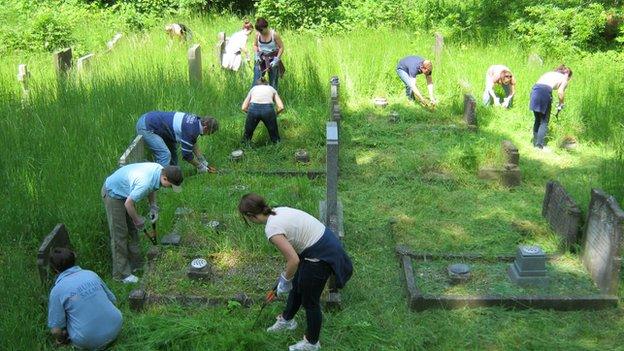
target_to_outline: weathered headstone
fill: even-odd
[[[439,62],[443,49],[444,45],[444,39],[442,34],[436,31],[435,35],[435,39],[434,52],[436,60],[436,62]]]
[[[618,294],[619,273],[622,262],[622,229],[624,221],[624,213],[618,204],[615,198],[598,189],[592,189],[591,198],[585,230],[582,260],[594,281],[603,294],[610,294],[614,295]]]
[[[119,159],[118,166],[121,167],[132,163],[143,162],[146,160],[145,149],[145,144],[142,135],[137,135]]]
[[[111,40],[106,43],[108,50],[112,50],[116,44],[122,37],[122,33],[116,33]]]
[[[518,166],[519,164],[519,153],[517,148],[511,141],[507,140],[503,140],[501,144],[501,146],[502,152],[505,157],[508,164],[512,164]]]
[[[544,286],[548,281],[546,274],[546,255],[539,246],[519,246],[517,252],[515,261],[509,266],[508,273],[511,280],[515,283],[522,286],[533,285]]]
[[[220,67],[222,65],[223,61],[223,57],[225,49],[226,43],[226,36],[225,32],[219,32],[218,34],[218,38],[216,46],[216,53]]]
[[[89,54],[79,58],[76,65],[77,69],[78,72],[82,72],[90,66],[92,59],[96,56],[93,54]]]
[[[476,111],[476,100],[472,95],[468,94],[464,94],[464,112],[463,116],[464,120],[468,127],[470,129],[474,131],[478,128],[477,122]]]
[[[300,163],[309,163],[310,161],[309,153],[304,149],[298,149],[295,153],[295,160]]]
[[[327,174],[326,179],[326,211],[324,221],[337,236],[339,234],[338,229],[338,188],[339,158],[339,139],[338,130],[336,122],[327,122],[326,139],[327,146],[326,167]]]
[[[29,100],[30,95],[29,86],[28,82],[31,75],[27,68],[27,64],[19,64],[18,69],[17,80],[19,81],[22,88],[22,101],[24,102],[28,102]]]
[[[146,303],[147,297],[145,290],[141,289],[136,289],[131,291],[128,298],[129,302],[130,309],[136,312],[141,311]]]
[[[197,85],[201,83],[202,79],[202,67],[201,52],[201,48],[199,44],[194,44],[188,51],[189,78],[190,84],[193,85]]]
[[[37,255],[37,266],[41,282],[45,285],[49,284],[54,273],[51,270],[49,266],[49,255],[52,249],[61,247],[66,248],[70,248],[71,245],[68,232],[64,224],[61,223],[56,225],[54,229],[45,237],[40,246]]]
[[[577,204],[566,191],[560,183],[551,180],[547,183],[545,192],[542,210],[542,215],[548,222],[553,231],[559,235],[563,244],[566,248],[578,242],[581,220],[581,212]]]
[[[54,58],[55,67],[58,77],[65,77],[67,73],[72,67],[72,48],[66,48],[55,52],[53,56]]]

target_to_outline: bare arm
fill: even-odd
[[[432,78],[431,74],[424,76],[426,77],[427,85],[428,90],[430,99],[432,102],[435,101],[434,91],[434,87]]]
[[[284,234],[278,234],[271,236],[270,240],[278,249],[286,260],[286,266],[285,270],[284,275],[287,280],[291,280],[294,276],[298,267],[299,263],[299,258],[296,252],[290,243],[289,243]]]
[[[243,102],[241,108],[243,112],[247,112],[249,107],[251,96],[251,94],[249,93]]]
[[[279,114],[284,111],[284,106],[283,102],[280,97],[278,93],[275,93],[274,98],[277,108],[277,114]]]
[[[258,37],[257,34],[254,38],[253,47],[253,51],[256,53],[260,52],[259,51],[258,41]]]
[[[559,104],[564,104],[565,90],[567,86],[568,82],[567,80],[563,82],[562,82],[558,89],[558,92]]]
[[[140,218],[134,204],[134,202],[129,196],[125,201],[124,205],[128,214],[132,219],[135,224],[136,224],[140,222]],[[153,196],[151,192],[148,196]]]
[[[275,40],[277,45],[279,48],[277,55],[280,59],[283,53],[284,49],[283,43],[280,36],[279,36],[277,32],[275,32],[274,35]]]
[[[193,166],[198,167],[200,163],[198,160],[198,159],[202,157],[202,154],[196,142],[193,146],[193,154],[196,156],[191,160],[189,161]]]

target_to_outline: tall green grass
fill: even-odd
[[[561,63],[548,61],[542,66],[527,65],[527,51],[508,42],[487,46],[448,43],[440,61],[434,61],[434,81],[441,104],[433,114],[407,103],[394,69],[398,60],[409,53],[430,56],[434,38],[416,37],[406,31],[356,31],[331,37],[284,32],[286,74],[279,89],[288,109],[281,118],[284,143],[277,147],[263,146],[266,136],[259,126],[249,168],[289,168],[293,149],[304,147],[317,153],[316,165],[323,164],[324,124],[328,117],[328,79],[338,74],[344,114],[341,194],[346,210],[347,243],[356,264],[356,276],[344,295],[346,310],[326,316],[322,343],[335,350],[488,349],[538,349],[545,345],[552,349],[614,349],[621,343],[622,309],[597,313],[511,312],[496,309],[414,313],[406,310],[398,267],[391,251],[394,244],[385,224],[388,217],[404,213],[419,220],[407,223],[405,238],[419,248],[446,250],[465,248],[461,237],[438,242],[427,230],[413,230],[423,223],[437,229],[434,222],[425,222],[428,208],[437,210],[435,217],[458,215],[438,200],[452,195],[461,218],[469,218],[480,190],[491,191],[512,202],[518,200],[514,195],[471,180],[477,166],[496,163],[500,139],[512,139],[520,149],[525,183],[522,198],[508,213],[500,212],[503,219],[517,215],[539,222],[539,198],[546,179],[559,178],[584,208],[588,207],[590,187],[621,188],[622,168],[621,126],[624,107],[613,98],[621,93],[622,56],[609,54],[567,58],[566,62],[575,72],[567,94],[566,110],[551,125],[551,144],[566,135],[574,135],[582,144],[576,153],[555,152],[551,157],[536,153],[530,145],[532,117],[527,108],[529,90],[539,75]],[[135,135],[134,125],[140,114],[153,109],[186,111],[217,116],[223,126],[217,134],[201,139],[201,146],[218,168],[237,167],[227,164],[227,154],[238,146],[245,116],[239,110],[251,82],[251,69],[236,73],[220,71],[212,51],[217,31],[233,32],[241,24],[235,18],[222,18],[186,20],[203,49],[204,85],[194,90],[187,83],[186,45],[168,40],[160,30],[125,37],[111,53],[98,53],[92,68],[80,77],[73,73],[63,90],[57,86],[50,56],[10,57],[0,63],[0,143],[0,173],[4,182],[0,212],[0,261],[6,269],[0,274],[1,344],[8,349],[43,349],[51,347],[46,341],[44,289],[37,285],[34,258],[38,244],[57,222],[66,222],[82,265],[109,277],[108,233],[98,192],[104,180],[116,167],[116,160]],[[142,315],[129,314],[124,296],[129,288],[114,285],[127,321],[116,349],[277,349],[296,339],[301,334],[272,338],[258,332],[244,334],[246,309],[229,314],[222,309],[194,311],[155,308]],[[479,100],[486,68],[493,63],[506,63],[519,79],[514,108],[509,111],[478,108],[481,134],[467,137],[459,133],[418,129],[418,125],[455,124],[460,120],[462,95],[466,88]],[[473,249],[504,249],[519,240],[502,229],[498,236],[466,238]],[[23,106],[15,76],[18,63],[27,63],[32,73],[30,103]],[[371,99],[385,95],[404,121],[395,127],[388,127],[384,112],[372,108]],[[426,172],[452,174],[455,178],[449,183],[428,185],[415,178]],[[499,197],[486,202],[493,217],[500,208]],[[173,205],[187,194],[168,196],[164,191],[161,198]],[[538,232],[534,238],[553,248],[556,243]],[[600,175],[602,169],[610,169],[609,178]],[[619,159],[619,168],[610,166]],[[187,175],[194,171],[185,165]]]

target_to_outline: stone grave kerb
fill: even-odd
[[[622,263],[622,231],[624,223],[624,213],[613,196],[608,195],[599,189],[592,189],[590,203],[585,228],[582,261],[602,293],[616,295],[618,292],[620,267]]]

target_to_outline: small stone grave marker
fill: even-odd
[[[525,286],[535,285],[540,286],[547,284],[548,280],[546,276],[546,255],[539,246],[524,246],[522,245],[518,247],[515,261],[509,266],[508,273],[511,280],[518,285]]]
[[[88,54],[78,59],[76,64],[77,70],[78,72],[82,72],[88,68],[91,64],[92,59],[96,56],[93,54]]]
[[[393,123],[398,123],[400,120],[398,112],[394,111],[392,111],[389,115],[388,120],[389,122],[395,124]]]
[[[116,44],[122,37],[122,33],[116,33],[111,40],[106,43],[108,50],[112,50]]]
[[[501,144],[501,147],[503,154],[506,158],[506,160],[508,164],[512,164],[518,166],[519,164],[519,153],[517,148],[511,141],[507,140],[503,140]]]
[[[189,80],[191,85],[197,85],[201,83],[202,79],[202,67],[201,52],[201,48],[199,44],[194,44],[188,51]]]
[[[176,232],[169,233],[171,234],[166,235],[161,238],[161,244],[164,245],[169,245],[176,246],[180,245],[181,239],[181,235]]]
[[[458,284],[466,282],[470,277],[470,266],[466,264],[460,263],[452,264],[447,267],[447,272],[451,280],[451,284]]]
[[[546,188],[544,198],[542,209],[542,215],[548,222],[553,231],[559,235],[564,246],[569,247],[578,242],[581,220],[581,212],[579,207],[566,191],[561,184],[552,180],[546,184]]]
[[[373,102],[376,107],[384,108],[385,107],[388,105],[387,99],[382,97],[377,97],[375,98],[374,98]]]
[[[49,253],[55,248],[70,248],[71,244],[70,241],[69,234],[64,224],[61,223],[56,225],[52,231],[45,237],[41,244],[37,253],[37,266],[41,282],[45,285],[49,284],[54,273],[49,266]]]
[[[193,259],[189,265],[187,272],[187,276],[191,279],[196,280],[205,280],[210,279],[212,271],[209,263],[203,258],[197,258]]]
[[[219,32],[218,35],[218,40],[216,46],[216,52],[219,64],[221,66],[223,62],[223,57],[225,49],[226,43],[226,36],[225,32]]]
[[[444,44],[444,38],[442,34],[436,31],[435,35],[435,39],[434,52],[436,59],[436,61],[439,61],[441,55],[443,50]]]
[[[478,127],[477,125],[476,108],[476,101],[474,97],[470,94],[464,94],[464,110],[463,117],[465,122],[470,130],[476,131]]]
[[[298,149],[295,153],[295,160],[300,163],[308,163],[310,162],[310,158],[308,152],[304,149]]]
[[[31,75],[27,68],[27,64],[19,64],[18,69],[17,80],[19,81],[22,88],[22,101],[25,102],[29,100],[30,93],[29,90],[29,86],[28,82],[30,78]]]
[[[622,229],[624,221],[624,213],[613,196],[609,195],[598,189],[592,189],[585,234],[582,260],[594,281],[603,294],[610,294],[614,295],[618,294],[619,276],[622,259],[621,255],[622,247]]]

